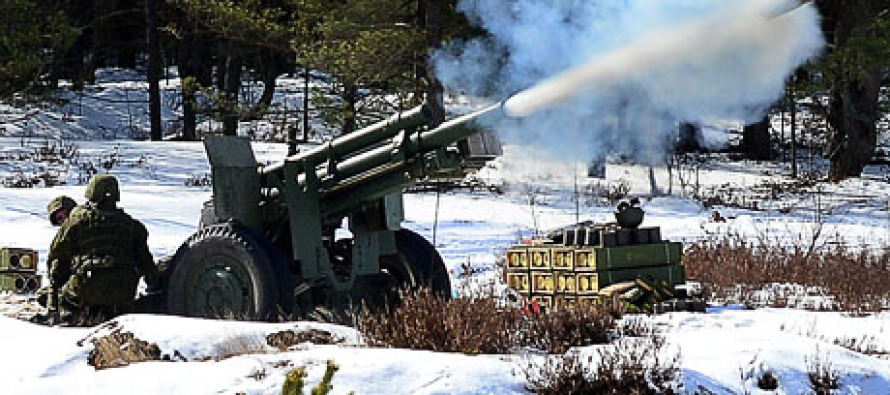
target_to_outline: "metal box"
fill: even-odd
[[[534,295],[529,298],[530,301],[538,304],[539,306],[547,308],[553,308],[553,297],[549,295]]]
[[[2,248],[0,251],[0,271],[17,271],[36,272],[38,263],[38,254],[36,250],[21,248]]]
[[[578,273],[576,283],[577,281],[577,294],[582,295],[594,295],[598,292],[601,287],[605,285],[600,283],[601,279],[598,273]]]
[[[526,272],[522,273],[517,272],[515,273],[507,273],[506,275],[507,285],[511,288],[522,294],[528,295],[531,291],[529,277],[529,273]]]
[[[577,279],[575,273],[556,272],[554,273],[555,285],[555,290],[557,293],[568,294],[573,294],[577,292]]]
[[[570,247],[556,247],[552,249],[552,266],[554,270],[565,270],[570,271],[574,269],[574,249]]]
[[[537,294],[553,294],[555,290],[554,281],[554,277],[553,273],[543,272],[531,272],[531,287],[532,293]]]
[[[550,248],[529,248],[528,251],[530,266],[531,270],[551,270],[551,257]]]
[[[528,253],[526,248],[514,248],[507,250],[507,266],[508,270],[527,270],[529,267]]]
[[[32,293],[37,291],[41,284],[41,276],[33,273],[14,273],[6,272],[4,273],[0,273],[0,291],[11,291],[15,293]]]

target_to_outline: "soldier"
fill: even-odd
[[[47,208],[48,219],[53,226],[61,226],[69,217],[71,212],[77,205],[76,200],[64,195],[60,195],[50,201]],[[47,307],[47,300],[49,291],[49,287],[41,287],[36,293],[36,301],[43,307]]]
[[[78,204],[71,198],[64,195],[62,195],[55,198],[48,204],[47,209],[48,216],[50,221],[53,226],[60,226],[69,217],[71,212]]]
[[[63,222],[51,245],[48,259],[50,286],[48,305],[50,323],[78,324],[75,320],[87,318],[91,320],[107,319],[127,311],[132,306],[139,279],[143,275],[150,289],[158,288],[159,275],[147,245],[147,229],[140,223],[115,206],[119,198],[118,180],[109,175],[94,175],[87,187],[85,195],[89,202],[72,211],[67,221]]]

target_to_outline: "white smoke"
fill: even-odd
[[[780,97],[788,73],[819,52],[823,44],[818,13],[811,4],[796,8],[797,0],[531,0],[462,0],[458,8],[489,33],[490,37],[454,44],[433,55],[438,76],[450,90],[500,99],[524,89],[505,103],[506,112],[526,118],[505,120],[496,126],[504,138],[538,144],[561,154],[590,159],[610,151],[633,156],[645,162],[659,162],[675,137],[678,121],[699,121],[730,118],[749,122],[759,119],[770,104]]]

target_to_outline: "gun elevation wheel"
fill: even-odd
[[[427,286],[437,295],[450,298],[451,292],[450,278],[440,255],[431,243],[413,231],[403,229],[395,232],[395,238],[397,254],[381,257],[380,262],[381,271],[390,275],[398,287],[406,287],[412,289]]]
[[[167,289],[167,310],[173,314],[198,317],[257,320],[270,319],[275,313],[279,302],[280,286],[286,279],[276,279],[276,267],[281,264],[273,247],[260,236],[246,228],[231,224],[218,224],[203,228],[187,240],[175,254]]]

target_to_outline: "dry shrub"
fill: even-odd
[[[806,359],[806,365],[810,386],[814,394],[819,395],[829,395],[834,391],[840,389],[840,382],[841,378],[840,374],[833,366],[826,356],[822,356],[817,348],[814,356]]]
[[[161,349],[155,344],[146,342],[138,339],[130,332],[122,332],[119,328],[108,335],[92,340],[94,347],[88,355],[87,361],[89,365],[94,366],[97,370],[116,367],[126,366],[132,363],[147,361],[155,361],[164,360],[161,355]]]
[[[757,378],[757,387],[762,390],[769,391],[773,391],[779,388],[779,384],[778,379],[776,375],[771,372],[767,371]]]
[[[862,312],[879,311],[885,309],[890,298],[890,282],[885,280],[890,277],[890,252],[873,253],[866,250],[855,251],[841,244],[831,247],[815,248],[813,242],[799,241],[789,247],[763,239],[751,242],[738,235],[725,235],[720,237],[712,237],[696,244],[687,249],[684,259],[687,275],[703,283],[705,294],[714,300],[751,304],[763,304],[778,307],[789,306]],[[811,306],[800,304],[799,299],[807,296],[821,297],[826,304]],[[791,284],[797,286],[777,287],[763,299],[763,289],[774,284]]]
[[[266,344],[281,351],[285,351],[291,347],[303,343],[323,344],[325,345],[342,343],[343,339],[333,335],[326,331],[314,329],[309,329],[297,332],[290,330],[282,331],[270,334],[266,336]]]
[[[617,341],[613,348],[599,350],[596,356],[582,357],[577,351],[554,358],[550,358],[542,364],[529,363],[525,368],[524,372],[528,380],[527,389],[533,392],[546,395],[579,394],[675,394],[679,385],[680,371],[680,357],[679,352],[665,359],[666,345],[664,338],[660,336],[652,336],[642,339],[625,339]]]
[[[529,315],[521,309],[501,306],[496,298],[491,296],[451,299],[446,299],[435,295],[428,288],[413,292],[401,292],[401,305],[376,312],[365,308],[358,320],[358,328],[371,345],[473,354],[510,353],[518,347],[531,347],[551,352],[561,353],[570,347],[587,345],[607,342],[616,322],[611,314],[604,309],[596,307],[558,311],[550,311]]]

